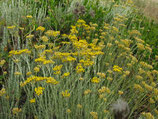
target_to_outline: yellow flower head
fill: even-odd
[[[30,35],[32,34],[28,35],[27,34],[26,38],[30,39],[34,37],[34,35]]]
[[[40,68],[39,67],[35,67],[34,70],[36,73],[40,71]]]
[[[68,90],[64,90],[66,91],[62,91],[62,96],[65,97],[70,97],[70,92],[69,94]]]
[[[84,95],[86,95],[92,92],[90,91],[92,90],[88,89],[84,91]]]
[[[49,40],[47,36],[42,36],[41,38],[43,42],[48,42]]]
[[[113,71],[117,72],[121,72],[123,69],[120,67],[116,65],[113,66]]]
[[[32,103],[35,103],[35,98],[29,100],[31,104]]]
[[[13,74],[17,75],[21,75],[21,73],[20,72],[16,72]]]
[[[5,88],[2,88],[0,91],[0,96],[3,96],[6,92]]]
[[[82,105],[81,104],[77,104],[77,108],[81,109],[82,107]]]
[[[13,114],[17,114],[22,111],[21,108],[13,108],[12,111]]]
[[[100,81],[100,79],[96,77],[93,77],[91,80],[92,83],[99,83]]]
[[[118,94],[121,95],[123,94],[123,91],[118,91]]]
[[[26,18],[32,18],[32,16],[31,15],[27,15]]]
[[[69,109],[66,110],[67,113],[71,113],[71,110]]]
[[[4,65],[6,61],[4,60],[0,60],[0,66],[3,66]]]
[[[44,27],[40,26],[37,28],[36,27],[36,31],[44,31],[46,29]]]
[[[9,26],[6,28],[10,29],[14,29],[16,26],[14,24],[13,26]]]
[[[98,119],[98,113],[96,112],[90,112],[90,113],[94,119]]]
[[[46,88],[41,87],[37,87],[36,89],[35,87],[35,92],[38,96],[42,94],[44,89]]]

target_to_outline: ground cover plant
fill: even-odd
[[[131,16],[134,12],[131,0],[125,2],[117,1],[106,1],[107,6],[102,7],[103,1],[82,1],[78,2],[72,1],[35,1],[20,0],[22,1],[13,3],[13,1],[2,2],[1,4],[8,6],[9,2],[14,6],[20,4],[16,9],[20,8],[21,5],[25,6],[22,14],[14,21],[6,19],[8,13],[12,16],[12,9],[10,12],[1,12],[1,18],[3,18],[1,25],[2,29],[1,42],[1,50],[2,54],[0,58],[1,78],[0,103],[0,118],[9,119],[81,119],[108,119],[119,118],[123,119],[127,118],[132,119],[153,119],[158,117],[158,109],[157,105],[158,97],[158,90],[157,86],[158,72],[155,68],[155,64],[148,61],[152,53],[152,48],[142,38],[141,30],[132,25]],[[31,9],[28,13],[24,10],[29,6]]]

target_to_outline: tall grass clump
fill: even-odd
[[[157,104],[158,98],[158,90],[157,85],[158,71],[153,68],[153,65],[142,60],[152,54],[152,48],[140,38],[142,35],[139,30],[133,29],[128,29],[129,12],[121,13],[122,5],[127,4],[127,2],[113,1],[107,5],[111,6],[110,12],[104,15],[105,19],[88,19],[89,12],[84,15],[77,15],[68,26],[64,27],[66,24],[61,27],[56,25],[51,28],[47,26],[49,22],[45,21],[38,25],[33,23],[36,16],[27,15],[25,18],[27,25],[22,27],[14,25],[10,25],[4,26],[5,32],[3,32],[4,36],[8,33],[8,37],[3,37],[3,40],[9,38],[10,42],[6,42],[10,45],[10,50],[8,47],[7,59],[3,57],[0,60],[0,66],[3,79],[3,84],[0,93],[0,118],[5,119],[56,119],[115,119],[119,118],[124,119],[142,118],[152,119],[157,118],[158,110]],[[127,8],[129,10],[131,1],[129,0]],[[59,3],[55,1],[57,8],[58,8]],[[72,8],[69,5],[69,9],[65,8],[71,11]],[[83,4],[78,4],[79,9]],[[98,1],[96,5],[101,6]],[[19,32],[19,29],[26,32]],[[92,4],[87,1],[87,5]],[[53,21],[53,17],[48,18]],[[63,10],[57,9],[62,13]],[[60,17],[61,14],[56,13]],[[102,21],[100,25],[98,21]],[[105,13],[103,9],[100,10]],[[67,4],[63,2],[65,6]],[[58,23],[54,21],[53,23]]]

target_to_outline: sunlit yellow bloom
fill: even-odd
[[[98,72],[97,75],[101,77],[101,78],[105,78],[106,74],[105,76],[105,73]]]
[[[113,66],[113,71],[120,72],[123,70],[123,69],[116,65]]]
[[[140,91],[143,92],[145,90],[138,84],[134,84],[134,87],[135,89]]]
[[[9,52],[9,56],[16,55],[25,54],[23,53],[30,54],[32,52],[27,49],[21,49],[23,50],[18,50],[14,51],[16,50],[12,50]]]
[[[86,22],[84,20],[80,19],[78,19],[77,23],[85,24]]]
[[[79,73],[86,71],[85,70],[79,62],[76,67],[76,72]]]
[[[92,114],[93,119],[98,119],[98,113],[96,112],[90,112],[91,116]]]
[[[118,28],[117,28],[113,26],[113,28],[112,26],[113,31],[118,32],[119,31]]]
[[[53,74],[57,75],[61,73],[61,71],[55,71]]]
[[[36,31],[44,31],[46,29],[44,27],[40,26],[37,28],[36,27]]]
[[[60,82],[56,81],[53,77],[43,77],[46,79],[46,83],[50,83],[55,85],[59,83]]]
[[[60,35],[60,31],[47,30],[49,31],[45,32],[46,35],[56,37],[59,35]]]
[[[35,49],[43,49],[47,46],[44,45],[34,45]]]
[[[14,25],[12,26],[7,26],[8,29],[13,29],[17,26]]]
[[[66,91],[62,91],[62,96],[65,97],[70,97],[70,92],[69,94],[68,90],[64,90]]]
[[[154,111],[158,116],[158,110],[156,109],[154,109]]]
[[[99,83],[101,80],[99,78],[95,77],[94,76],[91,80],[92,83]]]
[[[6,75],[7,73],[7,71],[5,71],[4,70],[3,75]]]
[[[51,60],[44,60],[43,63],[44,65],[49,64],[54,64],[55,62]]]
[[[31,104],[32,103],[35,103],[35,98],[29,100]]]
[[[0,91],[0,96],[3,96],[6,92],[5,88],[2,88]]]
[[[32,34],[28,35],[27,34],[26,38],[30,39],[34,37],[34,35],[30,35]]]
[[[15,72],[14,75],[21,75],[21,73],[19,72]]]
[[[86,95],[92,92],[90,91],[92,90],[88,89],[84,91],[84,95]]]
[[[13,114],[17,114],[22,111],[21,108],[13,108],[12,111]]]
[[[152,91],[153,89],[153,87],[145,83],[145,81],[142,81],[142,83],[144,86],[148,91]]]
[[[62,65],[56,65],[53,69],[53,71],[57,71],[62,69],[61,68],[64,66]]]
[[[62,78],[67,77],[71,74],[68,72],[67,72],[63,74],[62,77]]]
[[[0,66],[2,66],[7,62],[5,60],[0,60]]]
[[[40,68],[39,67],[35,67],[34,70],[36,73],[40,71]]]
[[[31,72],[27,72],[26,75],[31,75],[33,73]]]
[[[31,15],[27,15],[26,18],[32,18],[32,16]]]
[[[142,112],[142,115],[146,117],[146,119],[155,119],[153,115],[149,112],[145,113],[146,112]]]
[[[123,91],[118,91],[118,94],[121,95],[123,94]]]
[[[41,38],[43,42],[48,42],[49,40],[47,36],[42,36]]]
[[[77,108],[81,109],[82,107],[82,105],[81,104],[77,104]]]
[[[100,93],[104,93],[106,91],[106,87],[104,86],[102,87],[100,87],[102,88],[97,91]]]
[[[131,35],[139,35],[140,37],[141,33],[137,30],[133,30],[128,33]]]
[[[154,103],[155,103],[154,99],[150,98],[149,101],[149,102],[153,104]]]
[[[66,110],[67,113],[71,113],[71,110],[69,109]]]
[[[37,87],[36,89],[35,87],[35,92],[38,96],[42,94],[43,94],[43,90],[46,88],[41,87]]]
[[[109,113],[109,111],[107,110],[103,110],[104,113]]]

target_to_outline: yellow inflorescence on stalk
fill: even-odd
[[[62,96],[65,97],[70,97],[70,92],[69,94],[68,90],[64,90],[66,91],[62,91]]]
[[[122,72],[123,69],[116,65],[113,66],[113,71],[120,72]]]
[[[36,89],[35,87],[35,92],[38,96],[42,94],[43,94],[43,90],[46,88],[41,87],[37,87]]]

